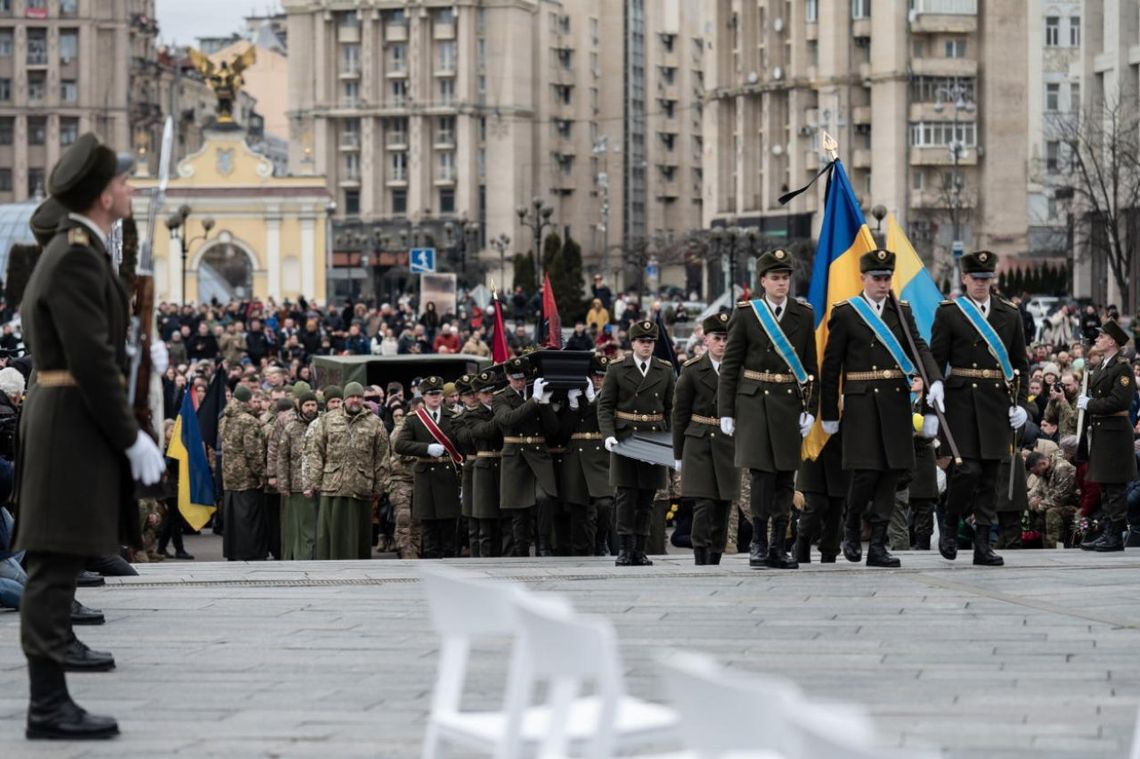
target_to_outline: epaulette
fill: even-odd
[[[683,367],[686,367],[699,361],[704,357],[702,356],[699,356],[689,359],[682,364]]]
[[[508,386],[501,388],[493,393],[493,395],[499,395],[511,389],[509,385]]]
[[[746,300],[742,300],[744,301],[738,301],[735,305],[739,308],[745,308],[750,306],[750,302]]]
[[[69,230],[67,238],[70,245],[90,246],[90,238],[87,230],[82,227],[77,226]]]
[[[1011,301],[1001,296],[997,296],[997,300],[1004,304],[1012,309],[1017,310],[1018,307]]]
[[[945,299],[940,302],[939,306],[949,306],[954,305],[954,301],[949,299]]]
[[[668,360],[657,357],[656,360],[662,365],[669,368],[673,368],[673,364]]]
[[[910,303],[908,301],[899,299],[898,303],[899,303],[900,306],[904,305],[908,307],[910,307]]]
[[[848,300],[842,300],[832,304],[832,310],[841,306],[850,306]]]
[[[798,303],[805,308],[810,311],[814,312],[814,308],[812,304],[806,300],[804,301],[793,299],[794,302]]]

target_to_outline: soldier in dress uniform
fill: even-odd
[[[569,391],[567,404],[561,414],[566,447],[561,470],[562,499],[570,509],[571,553],[576,556],[608,555],[608,540],[613,518],[613,490],[609,483],[610,457],[603,444],[602,434],[598,430],[597,400],[609,363],[607,356],[594,354],[590,362],[590,375],[586,380],[585,390],[573,389]]]
[[[108,240],[113,223],[130,216],[132,158],[118,155],[87,133],[65,151],[49,177],[48,190],[68,212],[39,259],[26,287],[21,306],[25,341],[36,362],[21,420],[21,446],[16,475],[17,516],[12,550],[26,550],[27,580],[21,603],[21,642],[28,664],[31,693],[25,735],[30,739],[108,738],[119,733],[115,719],[88,714],[69,697],[64,671],[75,663],[99,670],[114,667],[113,657],[86,648],[73,637],[70,615],[78,576],[87,559],[117,552],[122,545],[140,545],[139,514],[133,483],[157,484],[166,468],[156,443],[137,425],[128,402],[125,378],[130,364],[125,350],[129,316],[128,298],[111,260]],[[78,643],[80,662],[68,650]]]
[[[729,315],[722,312],[710,316],[702,322],[706,354],[685,363],[677,380],[672,415],[673,456],[681,473],[681,497],[694,499],[691,537],[695,565],[719,564],[726,545],[729,509],[735,496],[738,478],[734,463],[734,438],[721,432],[717,408],[717,388],[728,336]]]
[[[636,432],[668,432],[676,381],[673,367],[668,361],[652,356],[659,330],[654,322],[646,320],[632,324],[629,335],[634,349],[623,360],[609,365],[597,404],[599,430],[604,436],[604,445],[610,452],[610,484],[615,489],[616,529],[621,544],[615,566],[646,566],[652,564],[644,552],[649,534],[655,491],[666,486],[667,467],[639,461],[613,453],[619,442],[630,437]]]
[[[805,504],[798,523],[796,550],[796,561],[802,564],[810,563],[811,543],[818,538],[821,563],[834,563],[840,550],[840,530],[845,502],[849,487],[849,474],[842,467],[842,431],[830,436],[816,459],[804,458],[797,474],[796,488],[804,494]]]
[[[1128,415],[1135,388],[1130,363],[1120,352],[1130,338],[1115,320],[1107,320],[1094,341],[1094,348],[1104,356],[1100,364],[1091,369],[1087,392],[1078,397],[1077,407],[1085,411],[1083,436],[1087,439],[1089,467],[1085,478],[1101,485],[1103,507],[1109,521],[1099,537],[1082,542],[1081,549],[1101,552],[1124,551],[1123,533],[1127,530],[1126,485],[1137,478],[1137,466],[1133,443],[1133,434]]]
[[[509,386],[494,393],[493,408],[495,418],[503,437],[500,489],[501,509],[511,512],[515,556],[529,556],[532,539],[538,556],[552,556],[550,543],[553,530],[553,515],[557,493],[553,463],[547,448],[546,435],[557,435],[559,425],[557,416],[551,404],[552,391],[545,389],[545,381],[542,377],[535,379],[532,392],[526,392],[528,361],[521,357],[507,361],[506,370]]]
[[[991,294],[990,288],[998,260],[997,254],[982,249],[963,256],[960,264],[966,293],[955,301],[944,301],[936,310],[930,347],[938,367],[950,367],[945,392],[946,419],[963,461],[950,471],[946,504],[946,522],[940,530],[939,549],[944,558],[952,561],[957,555],[956,533],[959,519],[972,510],[975,516],[974,565],[1000,566],[1005,562],[992,551],[990,528],[998,522],[995,502],[998,472],[1002,459],[1009,460],[1014,453],[1012,433],[1024,426],[1027,419],[1028,373],[1023,324],[1017,305]]]
[[[895,264],[895,253],[879,248],[859,257],[863,291],[855,297],[835,305],[828,325],[829,333],[821,369],[821,413],[824,431],[832,435],[840,429],[840,389],[842,384],[843,465],[850,473],[843,552],[848,561],[857,562],[862,558],[861,529],[863,515],[870,503],[871,540],[867,555],[867,566],[896,567],[901,563],[887,550],[887,528],[894,504],[897,479],[914,465],[912,391],[924,391],[914,362],[921,361],[932,384],[928,396],[931,402],[941,402],[943,392],[940,371],[918,331],[909,304],[889,297]],[[915,343],[918,355],[912,355],[903,325],[904,320]],[[914,374],[910,383],[900,361]]]
[[[474,448],[469,445],[469,441],[463,433],[468,421],[467,413],[478,407],[471,384],[471,374],[464,374],[453,383],[445,384],[444,392],[445,402],[449,395],[448,390],[450,385],[458,395],[458,408],[453,409],[453,421],[456,431],[456,442],[464,458],[461,483],[461,513],[457,537],[459,545],[465,541],[468,546],[470,558],[479,557],[479,536],[478,527],[472,515],[473,500]]]
[[[404,425],[394,446],[397,453],[418,458],[413,468],[414,488],[412,501],[413,517],[421,523],[422,543],[422,558],[451,558],[456,556],[456,522],[461,512],[459,491],[462,459],[456,446],[456,429],[451,412],[444,408],[443,381],[439,376],[429,376],[421,381],[419,388],[424,401],[424,407],[405,417]]]
[[[816,407],[815,382],[817,363],[814,316],[812,308],[789,297],[792,267],[790,254],[781,248],[763,254],[756,263],[763,296],[757,300],[740,302],[731,321],[718,390],[720,426],[724,434],[735,435],[735,464],[751,472],[751,512],[753,532],[749,561],[751,567],[797,568],[795,560],[786,553],[783,539],[790,520],[795,474],[801,463],[801,443],[816,422],[811,410]],[[765,545],[769,519],[775,539]],[[736,418],[748,421],[737,434]]]
[[[472,462],[471,507],[470,523],[474,525],[475,530],[471,545],[471,555],[486,558],[500,556],[502,548],[501,525],[501,512],[499,500],[502,437],[493,412],[495,378],[492,372],[484,371],[470,379],[477,406],[464,410],[462,427],[456,433],[462,445],[468,452],[468,460]]]

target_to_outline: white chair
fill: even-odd
[[[1132,745],[1130,755],[1130,759],[1140,759],[1140,710],[1138,710],[1137,718],[1134,729]]]

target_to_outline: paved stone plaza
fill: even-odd
[[[1007,551],[1005,569],[974,569],[967,559],[950,565],[933,553],[901,553],[904,570],[870,570],[856,564],[813,565],[795,572],[750,571],[743,556],[729,556],[721,567],[693,567],[688,555],[662,557],[653,568],[616,570],[611,560],[479,560],[454,562],[496,578],[516,578],[537,589],[564,593],[583,611],[606,615],[618,626],[630,691],[653,699],[660,695],[653,657],[672,647],[705,651],[741,667],[791,677],[813,696],[865,703],[875,717],[883,746],[940,748],[952,757],[1126,757],[1140,697],[1140,552],[1097,557],[1078,551]],[[32,744],[22,740],[27,684],[15,613],[0,613],[0,758],[21,757],[417,757],[434,675],[437,641],[431,632],[413,561],[235,564],[196,562],[143,566],[140,577],[111,580],[105,588],[80,590],[81,600],[106,612],[107,625],[77,629],[91,647],[115,652],[119,667],[111,674],[70,675],[72,691],[86,708],[118,717],[124,734],[114,742],[89,744]],[[471,704],[490,704],[501,690],[505,645],[488,645],[477,660]]]

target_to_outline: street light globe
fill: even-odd
[[[550,205],[546,205],[541,208],[541,214],[544,219],[549,219],[552,214],[554,209]]]
[[[211,217],[205,217],[202,221],[202,226],[204,230],[207,234],[214,228],[215,224],[215,220]]]
[[[527,214],[528,210],[526,206],[520,206],[516,209],[516,213],[521,220],[525,219]]]

